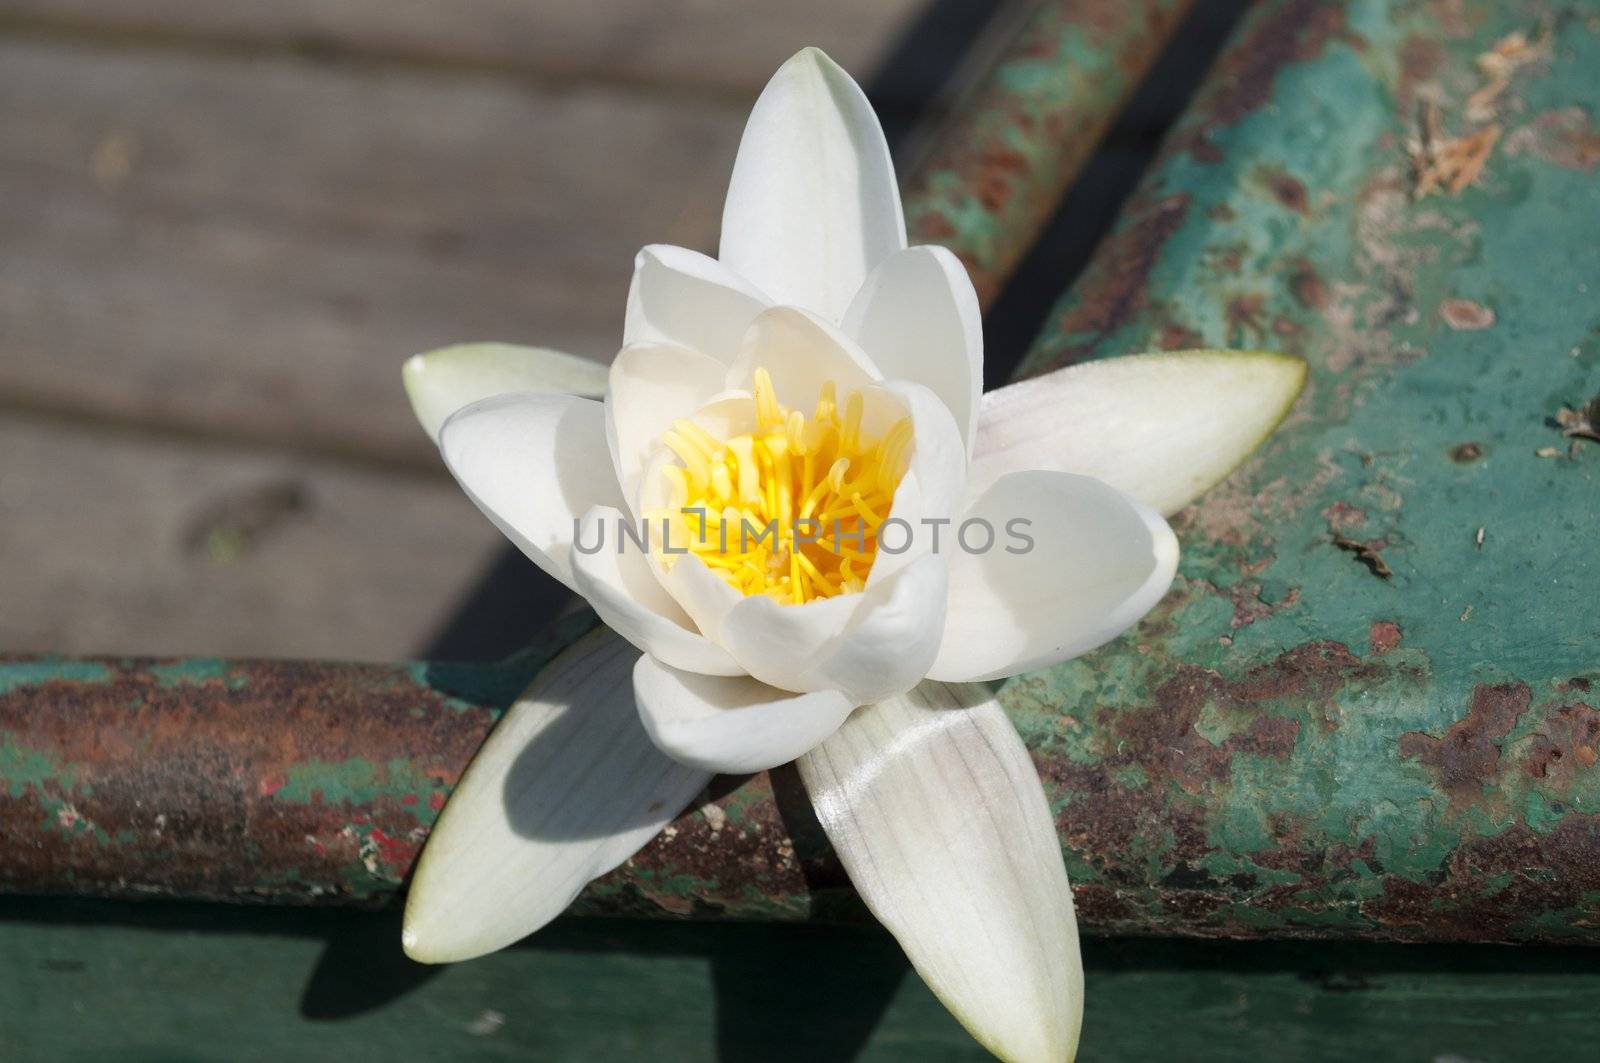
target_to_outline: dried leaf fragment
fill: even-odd
[[[1468,118],[1477,121],[1485,121],[1493,117],[1495,105],[1510,83],[1517,70],[1546,55],[1549,36],[1547,31],[1541,34],[1538,40],[1531,42],[1523,31],[1515,31],[1505,36],[1487,51],[1477,57],[1476,64],[1486,83],[1468,98],[1465,109]]]
[[[1565,438],[1584,439],[1600,442],[1600,395],[1598,395],[1581,410],[1563,407],[1556,414],[1555,419]]]
[[[1420,200],[1430,194],[1442,191],[1457,196],[1479,177],[1503,131],[1498,123],[1487,125],[1465,136],[1451,137],[1444,134],[1437,105],[1429,101],[1424,107],[1420,132],[1407,145],[1416,179],[1415,198]]]

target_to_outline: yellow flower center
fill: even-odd
[[[682,462],[662,467],[668,505],[654,514],[665,526],[659,558],[667,569],[688,551],[743,595],[765,594],[782,603],[795,604],[862,590],[878,549],[878,533],[909,463],[913,435],[910,418],[902,418],[876,438],[863,432],[864,398],[852,391],[841,409],[833,382],[824,383],[812,418],[779,404],[769,373],[759,368],[754,375],[755,431],[721,441],[694,421],[679,419],[661,440]]]

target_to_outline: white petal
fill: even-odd
[[[863,900],[897,939],[923,980],[975,1038],[998,1057],[1019,1063],[1069,1060],[1075,1055],[1082,1015],[1083,979],[1072,896],[1050,810],[1032,760],[1001,708],[982,688],[925,683],[906,695],[858,709],[831,738],[796,762],[820,821]]]
[[[719,678],[676,670],[646,655],[639,660],[634,675],[639,711],[645,729],[660,750],[681,763],[717,773],[748,774],[785,764],[811,749],[835,731],[855,705],[837,690],[795,695],[748,678]]]
[[[810,414],[824,383],[832,382],[842,403],[850,392],[864,389],[883,378],[857,344],[834,326],[801,309],[786,306],[769,309],[757,317],[746,334],[737,357],[729,367],[725,381],[728,389],[751,390],[755,369],[767,369],[780,402]]]
[[[965,492],[967,465],[965,446],[956,422],[949,409],[932,390],[920,384],[902,380],[885,383],[881,388],[895,396],[912,419],[914,434],[910,471],[915,474],[921,492],[924,516],[949,519],[957,513]]]
[[[948,525],[944,529],[925,523],[927,511],[915,470],[908,470],[896,489],[890,509],[879,531],[879,545],[865,583],[869,589],[890,578],[921,557],[933,551],[936,537],[941,541],[948,537]],[[823,532],[830,533],[838,529],[824,527]]]
[[[613,507],[594,507],[583,518],[573,556],[576,590],[589,602],[601,619],[635,646],[679,668],[720,676],[740,676],[745,672],[726,651],[703,636],[684,611],[659,582],[641,542],[653,548],[660,529],[635,523]],[[625,523],[638,535],[638,540],[619,537]]]
[[[864,593],[812,600],[801,604],[780,604],[765,595],[742,596],[724,613],[715,631],[709,632],[755,678],[781,689],[799,692],[827,689],[815,677],[814,667],[838,635],[843,632],[866,598]]]
[[[711,357],[686,348],[656,344],[627,346],[618,354],[611,367],[605,400],[608,440],[616,472],[626,499],[636,499],[640,477],[646,464],[661,447],[661,437],[677,419],[691,417],[705,403],[723,390],[724,365]]]
[[[727,613],[715,637],[756,678],[783,689],[799,691],[842,690],[856,705],[911,688],[927,673],[939,646],[947,591],[947,567],[943,556],[928,554],[858,594],[816,600],[799,605],[783,605],[761,595],[745,598]]]
[[[978,492],[1008,473],[1036,467],[1078,473],[1101,479],[1164,514],[1172,514],[1224,478],[1254,451],[1285,417],[1306,382],[1306,364],[1299,358],[1265,352],[1192,351],[1122,357],[1076,365],[984,394],[975,457],[969,477],[969,491]]]
[[[778,302],[800,306],[838,323],[867,274],[889,255],[906,247],[905,226],[892,161],[881,127],[860,87],[822,51],[807,47],[780,67],[755,104],[739,147],[723,215],[719,259]]]
[[[700,630],[714,639],[727,613],[743,599],[743,595],[722,579],[716,576],[702,560],[686,552],[675,558],[675,563],[663,573],[658,565],[659,580]]]
[[[900,572],[862,592],[864,602],[844,632],[833,642],[815,669],[815,684],[843,690],[859,704],[907,691],[929,673],[942,638],[940,621],[948,608],[948,563],[943,556],[930,554],[918,558]]]
[[[852,303],[844,319],[844,331],[856,339],[886,378],[911,380],[930,388],[952,412],[968,455],[975,437],[982,383],[983,339],[978,298],[964,266],[949,250],[938,246],[915,246],[890,256],[873,271]]]
[[[628,296],[623,344],[660,343],[689,348],[725,363],[731,361],[751,320],[772,302],[751,284],[712,257],[670,245],[650,245],[639,251]]]
[[[440,446],[445,462],[468,495],[502,532],[542,569],[569,587],[574,587],[570,558],[572,537],[579,517],[595,506],[623,507],[621,492],[609,467],[603,407],[599,402],[570,396],[513,394],[483,400],[452,415],[440,430]]]
[[[597,398],[605,392],[607,368],[601,363],[553,350],[498,343],[477,343],[452,346],[413,356],[403,366],[403,381],[414,412],[429,437],[437,442],[441,425],[454,412],[485,398],[508,393],[558,393]]]
[[[572,646],[546,668],[499,723],[472,762],[435,825],[416,870],[405,910],[403,944],[412,959],[436,964],[472,958],[511,944],[557,917],[587,883],[617,866],[653,838],[705,786],[710,773],[676,763],[655,748],[638,720],[631,677],[638,651],[602,627]]]
[[[1153,608],[1171,585],[1178,559],[1178,543],[1165,521],[1149,507],[1090,477],[1036,470],[1007,475],[990,487],[968,511],[957,529],[958,547],[950,556],[949,607],[939,654],[928,675],[936,680],[977,682],[1037,669],[1086,653],[1119,635]],[[959,537],[968,520],[974,522],[962,550]]]

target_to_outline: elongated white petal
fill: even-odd
[[[923,980],[976,1039],[1001,1059],[1023,1063],[1069,1061],[1075,1054],[1082,1014],[1083,978],[1071,892],[1049,807],[1030,756],[1000,706],[980,687],[924,683],[906,695],[861,708],[830,738],[796,762],[817,814],[854,885],[875,915],[894,934]]]
[[[956,529],[957,548],[950,556],[950,593],[942,644],[928,676],[945,681],[979,681],[1013,675],[1044,667],[1086,653],[1119,635],[1149,611],[1167,591],[1175,573],[1179,550],[1171,529],[1155,511],[1094,478],[1035,469],[1002,477],[978,498]]]
[[[778,302],[800,306],[838,323],[869,272],[881,261],[906,246],[905,227],[892,161],[880,124],[860,87],[822,51],[807,47],[785,63],[766,86],[750,116],[737,155],[722,220],[720,261]]]
[[[677,602],[661,585],[640,542],[653,547],[653,541],[646,538],[660,529],[633,522],[612,507],[594,507],[584,516],[578,534],[573,559],[576,588],[608,625],[641,650],[677,667],[718,676],[740,676],[745,672],[726,651],[703,636]],[[623,528],[631,528],[638,539],[626,538]]]
[[[917,245],[890,256],[872,272],[855,298],[844,319],[844,331],[856,339],[886,378],[912,380],[929,388],[947,406],[956,421],[968,456],[975,437],[982,383],[983,343],[980,308],[975,291],[963,264],[947,248]]]
[[[562,395],[509,394],[483,400],[453,414],[440,429],[440,445],[444,461],[470,498],[513,543],[542,569],[571,588],[574,584],[570,556],[572,539],[578,518],[595,506],[621,507],[625,504],[608,462],[603,406],[597,401]]]
[[[939,645],[947,591],[947,568],[944,557],[927,553],[861,593],[784,606],[760,594],[743,599],[726,614],[716,637],[752,676],[782,689],[798,691],[841,690],[856,705],[911,688],[927,673]]]
[[[605,398],[607,435],[616,474],[626,499],[635,500],[644,466],[661,447],[661,437],[677,419],[690,417],[712,397],[722,391],[725,366],[709,356],[686,348],[659,344],[646,344],[624,347],[612,364]]]
[[[452,346],[412,356],[403,366],[402,378],[414,412],[429,437],[437,443],[441,426],[451,414],[484,398],[515,392],[572,394],[589,398],[604,395],[608,368],[598,362],[553,350],[500,343],[475,343]]]
[[[800,694],[781,691],[750,678],[722,678],[680,671],[645,655],[635,667],[635,691],[644,728],[660,750],[681,763],[717,773],[746,774],[785,764],[811,749],[836,730],[855,705],[837,690]]]
[[[558,916],[587,883],[620,864],[653,838],[705,786],[710,773],[673,762],[654,746],[638,720],[631,675],[638,651],[603,627],[580,640],[549,665],[496,726],[444,808],[417,866],[404,913],[403,945],[413,959],[434,964],[472,958],[513,943]]]
[[[859,346],[839,329],[811,313],[789,305],[766,310],[753,321],[726,376],[726,388],[750,391],[756,369],[766,369],[782,404],[810,412],[824,383],[834,383],[841,403],[850,392],[862,389],[883,378]]]
[[[624,330],[624,344],[655,343],[685,347],[726,363],[731,361],[751,320],[772,301],[722,263],[701,253],[669,245],[650,245],[639,251],[628,296]]]
[[[1264,441],[1288,413],[1305,382],[1307,365],[1300,358],[1264,352],[1190,351],[1121,357],[1073,366],[984,394],[975,457],[969,478],[969,491],[976,495],[1005,474],[1035,467],[1082,474],[1099,478],[1168,516],[1223,479]]]

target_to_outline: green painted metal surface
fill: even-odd
[[[950,1061],[988,1058],[906,968],[893,942],[877,929],[568,920],[556,923],[532,942],[468,964],[432,969],[410,964],[399,954],[397,918],[387,915],[160,904],[48,903],[0,900],[0,1058],[64,1063],[371,1059],[530,1060],[781,1060]],[[1356,1058],[1493,1063],[1590,1057],[1600,980],[1577,953],[1543,949],[1090,941],[1085,944],[1088,990],[1081,1060],[1347,1060]]]
[[[1562,437],[1553,418],[1600,391],[1600,138],[1590,110],[1600,93],[1600,9],[1594,5],[1364,2],[1270,2],[1253,10],[1084,279],[1060,303],[1024,371],[1146,348],[1227,345],[1290,350],[1311,360],[1312,380],[1298,410],[1257,460],[1177,521],[1185,556],[1176,590],[1137,633],[1100,653],[1006,687],[1006,702],[1047,767],[1084,913],[1099,927],[1177,925],[1198,933],[1247,934],[1269,921],[1275,933],[1592,939],[1600,922],[1600,771],[1595,768],[1600,706],[1600,447]],[[1459,193],[1421,197],[1408,149],[1430,100],[1451,137],[1496,124],[1501,136],[1477,180]],[[1486,108],[1468,103],[1489,82],[1479,57],[1519,30],[1536,52]]]

